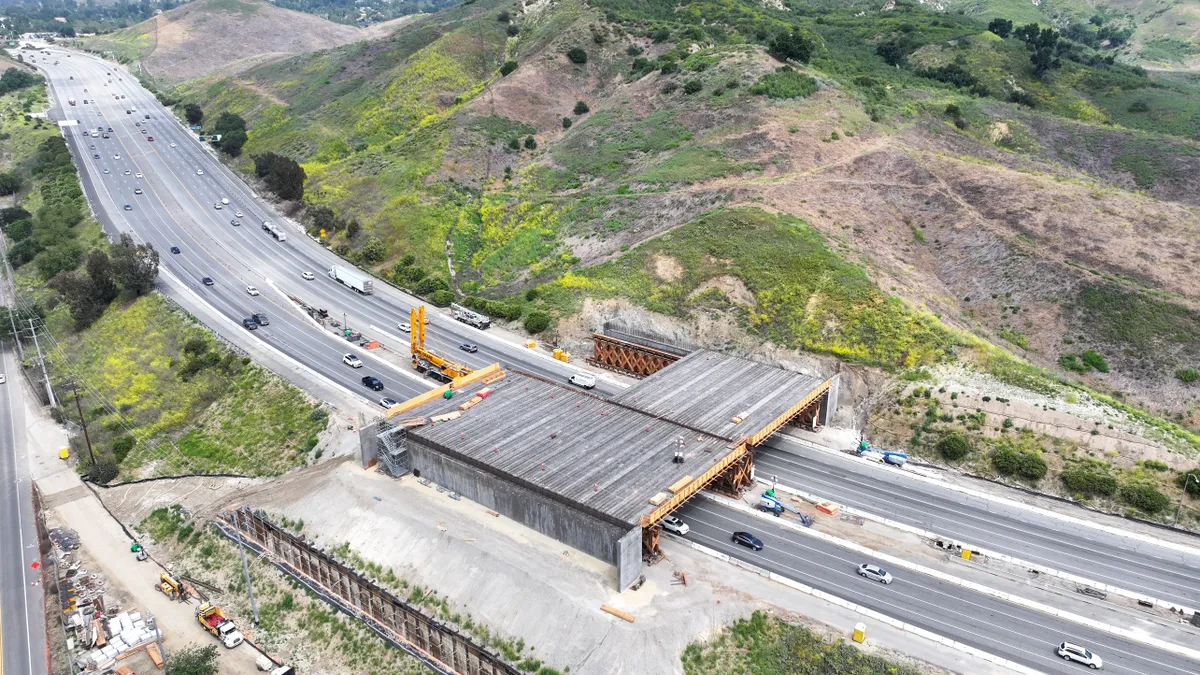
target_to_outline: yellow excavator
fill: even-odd
[[[460,364],[443,358],[425,348],[425,333],[426,325],[424,304],[410,310],[410,337],[412,361],[412,365],[418,372],[431,374],[436,378],[448,383],[454,379],[470,374],[472,370]]]

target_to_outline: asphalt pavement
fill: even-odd
[[[6,382],[0,385],[0,635],[2,639],[1,673],[41,675],[47,673],[47,650],[42,586],[33,584],[40,574],[29,566],[39,559],[33,511],[33,495],[26,454],[23,418],[22,377],[9,343],[4,343],[0,350],[0,373],[5,375]]]
[[[1200,671],[1200,663],[1097,630],[1089,628],[905,570],[891,570],[895,580],[890,586],[868,580],[855,573],[860,563],[871,562],[850,551],[763,520],[754,515],[699,498],[684,506],[678,514],[690,527],[688,539],[864,607],[1009,660],[1048,673],[1088,673],[1086,666],[1066,662],[1055,654],[1055,648],[1062,640],[1084,645],[1103,659],[1105,672],[1147,675],[1193,675]],[[764,549],[757,552],[731,542],[733,531],[750,531],[763,541]]]
[[[1056,519],[1033,510],[1027,510],[968,495],[905,476],[903,470],[883,465],[871,466],[812,448],[785,436],[776,436],[756,452],[756,473],[761,480],[776,476],[779,483],[832,501],[1014,557],[1149,596],[1200,609],[1200,557]]]
[[[407,341],[397,324],[409,321],[409,310],[422,302],[378,280],[373,295],[362,296],[328,276],[331,266],[348,264],[294,226],[264,202],[217,160],[212,149],[200,142],[127,73],[93,57],[53,48],[50,62],[38,58],[52,90],[51,119],[78,123],[63,130],[78,165],[86,192],[99,220],[110,233],[130,232],[136,240],[152,243],[160,254],[162,269],[178,278],[231,321],[228,330],[243,330],[241,321],[255,312],[266,312],[271,324],[255,331],[255,336],[369,401],[386,397],[403,400],[437,385],[411,370],[369,356],[322,330],[298,310],[290,297],[329,311],[330,316],[374,338],[385,332]],[[453,320],[446,312],[427,305],[427,346],[443,356],[477,369],[493,361],[565,383],[573,367]],[[367,374],[381,377],[385,390],[371,393],[360,381]],[[342,356],[353,351],[366,363],[360,371],[342,365]],[[261,227],[267,220],[287,231],[287,241],[278,241]],[[463,342],[478,345],[477,354],[459,350]],[[616,388],[601,379],[599,393]],[[394,350],[404,352],[407,345],[391,343]],[[258,297],[248,294],[249,285],[260,291]],[[201,282],[204,276],[214,280],[210,287]]]

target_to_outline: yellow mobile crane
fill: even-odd
[[[410,334],[412,365],[419,372],[430,372],[439,373],[444,376],[446,382],[470,374],[472,370],[460,364],[443,358],[425,348],[425,308],[422,304],[410,310]]]

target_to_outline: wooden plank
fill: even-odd
[[[436,423],[458,419],[462,413],[458,411],[453,411],[451,412],[430,417],[431,423]]]
[[[655,495],[648,500],[651,505],[658,506],[667,500],[670,496],[665,492],[660,492]]]
[[[676,494],[682,490],[693,480],[693,476],[689,475],[681,478],[666,489],[672,494]]]
[[[602,604],[601,607],[602,611],[606,612],[612,615],[631,623],[635,622],[635,618],[633,615],[606,604]]]
[[[164,665],[164,661],[158,648],[157,644],[152,643],[147,646],[147,652],[156,667],[162,669]]]

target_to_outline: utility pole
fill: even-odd
[[[34,327],[34,320],[30,318],[29,322],[32,335],[34,340],[39,362],[44,376],[44,384],[48,395],[49,405],[53,408],[58,407],[50,382],[44,359],[36,336],[36,330]]]
[[[238,537],[239,552],[247,585],[251,607],[253,615],[253,622],[256,627],[259,622],[259,616],[254,596],[245,553],[241,530],[240,515],[241,508],[234,511],[235,527]]]
[[[13,338],[18,350],[19,355],[22,362],[24,361],[24,357],[23,348],[20,337],[15,324],[15,316],[13,308],[9,308],[8,312],[13,335]]]
[[[76,385],[72,382],[72,388],[85,439],[88,449],[90,460],[91,462],[89,466],[95,466],[96,462],[92,446],[86,425],[86,421],[82,412],[80,400],[78,394]]]

